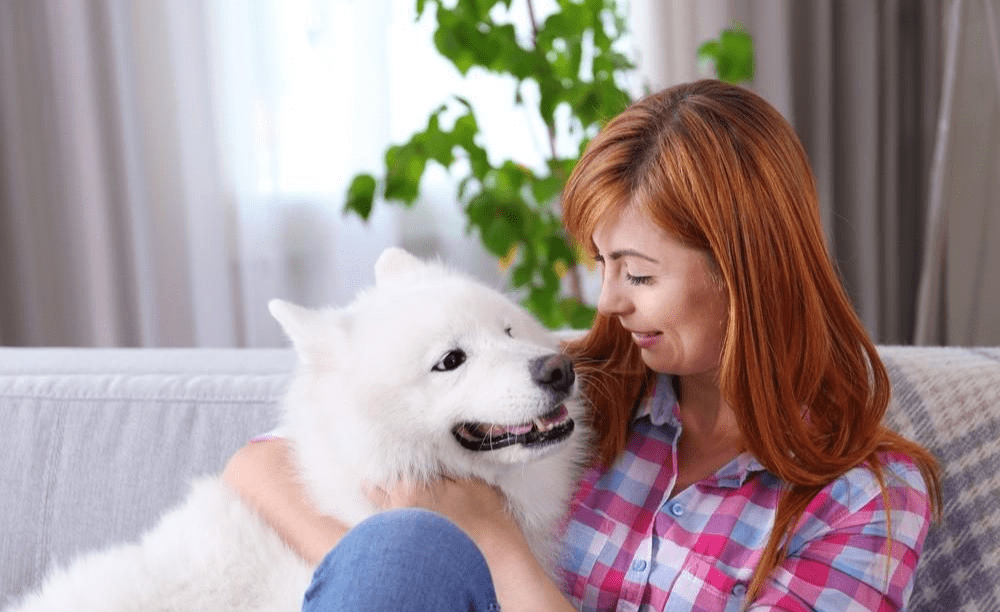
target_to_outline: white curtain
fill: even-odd
[[[412,0],[214,0],[203,2],[100,0],[45,0],[38,2],[0,2],[0,282],[6,288],[0,301],[0,343],[10,345],[145,346],[277,346],[285,342],[266,310],[267,299],[281,297],[314,306],[344,303],[357,289],[370,283],[372,262],[385,245],[400,243],[423,254],[437,253],[499,284],[499,269],[465,232],[444,174],[431,172],[418,208],[401,214],[382,206],[367,224],[340,214],[346,179],[359,170],[379,171],[383,149],[422,127],[431,109],[445,100],[457,76],[431,49],[428,19],[415,26]],[[510,104],[483,127],[503,134],[524,121],[510,119]],[[479,98],[513,100],[513,91],[498,95],[504,83],[480,83]]]
[[[0,1],[0,287],[0,344],[15,345],[144,346],[277,346],[285,342],[266,312],[266,300],[277,296],[315,306],[342,303],[370,280],[371,263],[386,244],[443,257],[499,286],[503,274],[468,235],[447,176],[432,170],[414,210],[380,206],[369,224],[340,215],[345,180],[359,170],[380,171],[382,150],[423,127],[429,112],[454,92],[474,100],[492,154],[535,166],[545,138],[538,124],[512,107],[512,83],[486,77],[463,81],[429,45],[431,15],[415,25],[413,0],[141,0]],[[629,3],[642,82],[651,89],[712,73],[694,59],[697,45],[738,21],[755,36],[758,74],[753,86],[788,116],[799,131],[816,168],[833,252],[865,321],[880,342],[909,342],[920,318],[919,342],[997,344],[998,266],[997,121],[995,28],[997,0],[633,0]],[[943,77],[945,39],[953,47],[952,80]],[[923,270],[925,293],[917,316],[917,285]],[[525,19],[524,0],[514,0],[511,11]],[[951,100],[938,124],[938,101]],[[943,34],[950,13],[962,18]]]
[[[6,345],[233,345],[239,334],[231,315],[237,294],[228,267],[234,238],[220,202],[221,188],[210,114],[206,110],[208,84],[204,29],[193,3],[121,3],[97,1],[87,2],[1,2],[0,9],[0,226],[3,249],[0,277],[4,290],[0,337]]]
[[[915,341],[921,344],[950,344],[955,345],[1000,344],[1000,225],[1000,3],[996,0],[951,0],[945,22],[946,51],[937,137],[930,177],[929,211],[926,231],[927,245],[921,279]]]
[[[281,333],[264,308],[268,300],[276,296],[313,306],[345,303],[356,288],[370,283],[372,261],[384,247],[398,240],[397,215],[380,207],[368,225],[339,214],[347,180],[355,171],[378,168],[380,150],[390,141],[390,115],[387,35],[391,26],[391,8],[386,2],[232,1],[204,2],[212,46],[209,58],[214,61],[213,117],[217,117],[226,204],[232,208],[238,244],[234,257],[235,272],[240,281],[239,308],[245,335],[243,343],[254,347],[281,344]]]

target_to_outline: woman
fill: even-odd
[[[556,585],[537,565],[495,491],[478,482],[446,482],[422,490],[401,486],[377,493],[385,507],[421,506],[437,512],[388,512],[348,533],[333,520],[315,516],[296,489],[282,442],[244,449],[231,461],[226,477],[307,558],[316,562],[330,550],[306,599],[308,609],[338,609],[358,602],[334,602],[345,590],[367,593],[363,576],[383,571],[370,589],[409,609],[496,609],[496,595],[506,611],[639,608],[671,610],[876,610],[904,608],[927,527],[939,496],[936,462],[926,451],[881,425],[890,392],[886,371],[842,288],[824,245],[814,181],[804,152],[790,125],[771,106],[748,90],[711,80],[669,88],[640,100],[610,122],[590,144],[564,189],[563,214],[568,232],[596,258],[603,278],[598,317],[588,335],[568,346],[593,408],[600,461],[584,477],[565,532],[564,582]],[[429,578],[421,572],[443,558],[477,569]],[[385,530],[409,531],[385,551]]]

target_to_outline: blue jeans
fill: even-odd
[[[453,523],[440,515],[426,510],[408,508],[388,511],[373,516],[354,527],[325,558],[316,571],[303,603],[303,612],[367,611],[418,612],[492,612],[500,610],[489,570],[484,557],[473,541]]]

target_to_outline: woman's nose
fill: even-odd
[[[603,315],[608,316],[619,316],[628,312],[631,307],[631,302],[614,280],[605,279],[602,284],[597,306],[598,311]]]

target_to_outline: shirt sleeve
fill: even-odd
[[[873,474],[865,468],[858,468],[824,489],[811,504],[793,536],[788,557],[772,574],[759,595],[748,609],[754,612],[775,611],[861,611],[884,612],[904,609],[913,587],[916,568],[931,516],[931,507],[923,480],[915,465],[898,463],[886,469],[886,488],[884,494]]]

